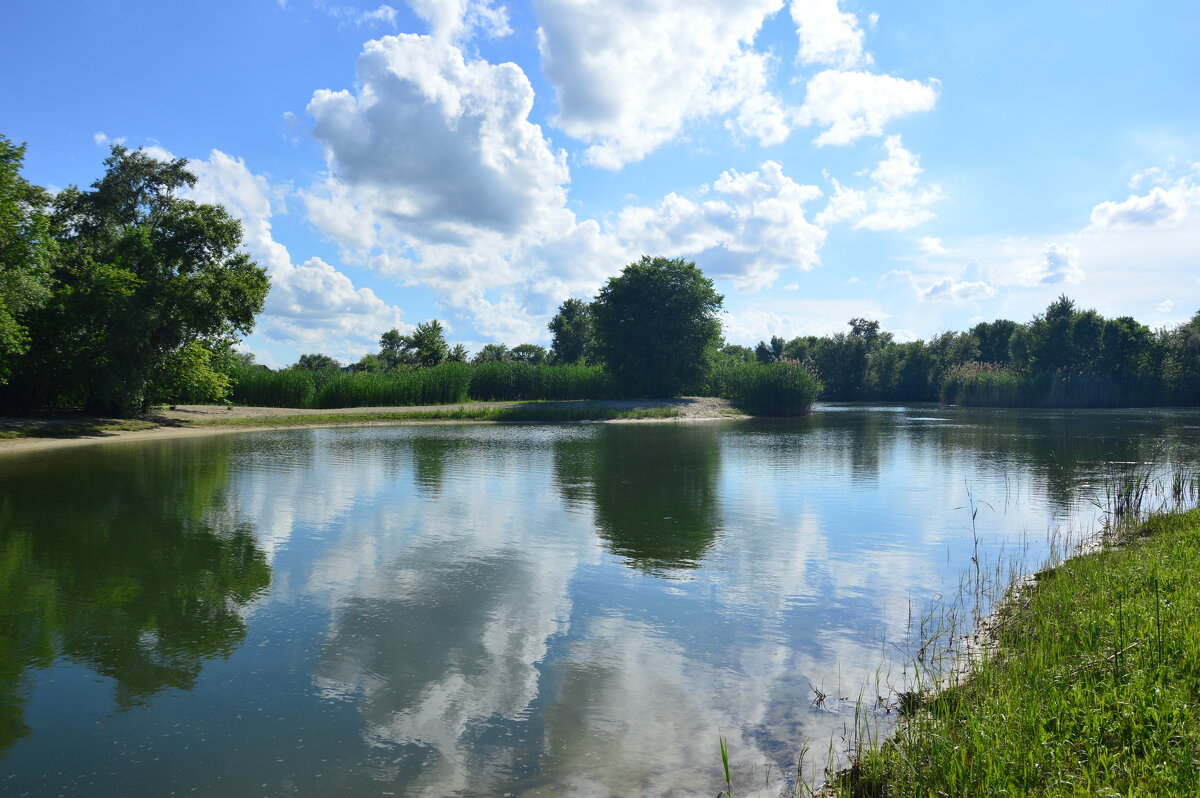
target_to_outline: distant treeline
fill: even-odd
[[[797,361],[811,369],[823,381],[822,399],[833,401],[931,401],[980,406],[1049,407],[1106,407],[1172,405],[1200,405],[1200,313],[1176,328],[1154,331],[1130,317],[1106,318],[1093,310],[1080,311],[1070,299],[1063,295],[1026,324],[1005,320],[979,323],[966,332],[947,332],[927,340],[898,343],[873,320],[851,319],[849,332],[823,337],[809,336],[760,342],[755,350],[731,345],[722,350],[726,357],[763,362]]]

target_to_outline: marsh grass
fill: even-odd
[[[807,414],[823,388],[820,382],[802,364],[787,362],[766,364],[723,361],[712,365],[705,390],[707,395],[729,399],[742,411],[749,414],[768,416],[794,416]]]
[[[1200,629],[1200,510],[1184,510],[1200,500],[1200,484],[1194,470],[1170,464],[1126,464],[1110,478],[1105,494],[1102,548],[1067,560],[1068,546],[1052,547],[1051,566],[1019,582],[1019,562],[995,568],[986,586],[976,565],[966,573],[957,595],[921,620],[909,672],[910,689],[899,694],[895,706],[907,716],[883,746],[872,745],[880,725],[866,713],[856,717],[856,739],[850,767],[833,776],[828,791],[845,796],[1007,795],[1141,795],[1190,796],[1200,794]],[[960,634],[975,625],[973,605],[980,590],[1003,598],[972,639]]]

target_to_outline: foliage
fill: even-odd
[[[297,363],[292,367],[297,369],[314,371],[329,370],[337,370],[341,368],[341,364],[332,357],[322,354],[301,354]]]
[[[277,372],[260,369],[244,369],[237,372],[232,399],[239,404],[254,406],[306,408],[331,408],[459,403],[467,400],[467,389],[470,383],[470,367],[464,364],[448,363],[428,368],[350,373],[291,369]]]
[[[770,339],[770,343],[760,341],[754,351],[754,355],[758,362],[763,363],[770,363],[777,362],[783,359],[785,343],[783,337],[775,336]]]
[[[510,352],[510,356],[513,361],[536,365],[547,361],[547,351],[543,347],[533,344],[522,344],[513,348]]]
[[[677,395],[700,384],[704,377],[706,366],[722,340],[719,316],[723,300],[695,263],[681,259],[652,258],[645,256],[638,262],[628,265],[618,277],[610,278],[600,291],[592,305],[597,354],[613,377],[619,390],[624,394],[661,397]]]
[[[232,383],[228,374],[219,368],[219,355],[197,341],[192,341],[170,354],[165,363],[166,378],[162,381],[156,395],[156,401],[178,404],[182,403],[201,404],[219,403],[225,401],[230,394]]]
[[[50,269],[55,253],[55,243],[50,234],[49,220],[45,211],[50,199],[45,191],[28,183],[20,175],[25,149],[24,145],[14,145],[0,134],[0,386],[7,381],[14,359],[28,350],[30,339],[27,316],[44,305],[50,296]]]
[[[838,784],[838,794],[894,796],[957,795],[1142,795],[1187,796],[1200,794],[1200,771],[1195,760],[1200,724],[1194,701],[1200,693],[1200,596],[1193,587],[1200,573],[1200,511],[1150,519],[1124,546],[1073,559],[1042,575],[998,625],[996,654],[983,658],[965,681],[942,692],[903,725],[894,741],[865,757]]]
[[[419,323],[411,335],[404,335],[394,328],[382,334],[380,338],[380,350],[378,358],[385,368],[394,369],[404,365],[416,365],[424,367],[436,366],[450,359],[451,351],[444,337],[444,327],[435,319],[428,322]],[[465,350],[460,351],[456,348],[455,353],[465,359]]]
[[[250,331],[268,290],[267,274],[240,251],[242,228],[224,209],[179,198],[178,193],[196,182],[183,160],[159,161],[139,150],[129,151],[117,145],[105,161],[106,173],[86,192],[70,186],[55,197],[50,223],[57,244],[51,272],[51,294],[44,306],[28,317],[30,346],[14,365],[10,386],[2,400],[7,406],[26,412],[38,407],[83,406],[87,411],[123,417],[143,412],[161,391],[188,344],[227,340]]]
[[[822,389],[821,383],[801,364],[794,362],[765,363],[757,362],[743,362],[728,358],[716,361],[710,371],[706,393],[728,399],[740,408],[757,415],[774,416],[806,415]]]
[[[557,313],[547,325],[553,337],[550,358],[553,363],[560,364],[589,363],[593,360],[594,338],[594,325],[591,304],[575,298],[569,298],[560,305]]]
[[[472,361],[476,364],[506,362],[512,360],[510,351],[506,345],[495,343],[488,343],[475,356]]]
[[[484,362],[473,366],[470,387],[470,396],[479,401],[596,399],[609,397],[612,393],[609,377],[600,366],[534,364],[514,362]]]

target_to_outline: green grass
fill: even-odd
[[[545,422],[549,423],[560,422],[662,419],[677,418],[681,411],[671,407],[622,410],[584,403],[567,405],[545,403],[494,408],[463,406],[459,408],[377,413],[310,414],[252,418],[210,419],[188,423],[188,426],[284,427],[314,425],[348,425],[375,422],[437,421]]]
[[[937,693],[899,728],[895,739],[862,755],[834,784],[839,796],[1009,795],[1115,795],[1193,796],[1200,793],[1200,574],[1200,510],[1156,516],[1128,529],[1116,547],[1071,559],[1046,572],[999,614],[993,648],[961,683]]]
[[[14,428],[0,429],[0,439],[83,437],[118,431],[138,431],[155,428],[158,424],[150,421],[129,420],[125,421],[69,424],[65,423],[44,423],[30,422]]]

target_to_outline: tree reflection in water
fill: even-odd
[[[210,446],[211,457],[188,457],[180,446],[131,446],[67,451],[0,462],[0,752],[29,731],[23,721],[26,679],[31,668],[47,667],[60,657],[114,680],[114,700],[119,710],[142,704],[167,688],[193,688],[206,659],[228,656],[245,636],[244,607],[269,586],[272,572],[249,527],[220,511],[228,481],[228,447]]]
[[[697,568],[721,529],[721,513],[717,487],[720,465],[720,430],[716,425],[654,424],[606,425],[589,438],[558,441],[555,450],[555,478],[564,501],[577,507],[592,505],[597,532],[612,552],[643,571],[667,576],[671,570]]]

